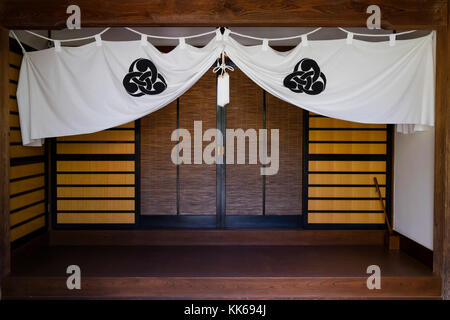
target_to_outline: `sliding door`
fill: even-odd
[[[154,113],[141,119],[141,225],[145,227],[202,228],[270,228],[299,227],[301,218],[302,140],[302,110],[286,103],[266,93],[239,70],[230,73],[230,103],[224,107],[216,106],[216,75],[208,71],[198,83],[176,101]],[[216,163],[209,160],[223,156],[223,163]],[[223,137],[223,144],[217,141],[220,133]],[[214,133],[214,139],[208,134],[208,129]]]
[[[225,108],[227,132],[235,132],[227,135],[226,183],[225,194],[226,199],[225,220],[225,228],[261,228],[300,227],[301,203],[302,151],[302,110],[278,99],[265,92],[239,70],[235,70],[231,75],[230,90],[230,102]],[[239,131],[244,134],[245,142],[245,148],[239,148]],[[239,156],[245,160],[245,164],[239,163]],[[235,140],[230,144],[230,138]],[[263,155],[267,155],[265,162]],[[234,150],[229,150],[231,145]],[[230,154],[233,158],[229,159]],[[266,172],[261,171],[265,168]]]
[[[197,152],[203,151],[210,142],[203,140],[203,132],[208,129],[216,127],[216,77],[214,73],[208,71],[194,86],[176,101],[165,107],[141,119],[141,224],[145,227],[202,228],[216,228],[216,166],[212,164],[206,164]],[[179,141],[184,144],[180,147]]]

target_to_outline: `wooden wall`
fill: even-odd
[[[25,237],[38,232],[46,228],[47,224],[47,207],[46,172],[45,147],[26,147],[22,146],[17,100],[16,96],[17,84],[22,57],[20,51],[12,47],[9,54],[9,112],[10,134],[10,198],[9,202],[10,212],[10,238],[13,243]]]
[[[378,225],[384,223],[383,212],[375,190],[373,178],[376,177],[380,185],[383,197],[388,200],[388,209],[390,209],[390,127],[386,125],[353,123],[325,117],[313,114],[306,114],[305,118],[307,141],[305,148],[305,187],[308,194],[304,204],[307,215],[305,221],[310,224],[340,224],[365,225],[369,224]]]
[[[73,136],[58,138],[53,143],[54,191],[56,195],[53,205],[54,211],[53,217],[57,227],[94,224],[101,225],[129,225],[135,223],[137,195],[136,172],[139,166],[136,128],[139,122],[132,122],[118,127],[91,134]]]

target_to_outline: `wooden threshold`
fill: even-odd
[[[440,298],[440,277],[392,277],[382,278],[382,290],[367,290],[366,277],[266,277],[262,278],[248,277],[88,277],[82,280],[82,290],[67,290],[65,277],[8,277],[4,282],[4,298],[9,299],[47,299],[51,298],[78,299],[211,299],[341,299],[361,298],[366,299],[382,298],[389,299],[410,298],[419,299]]]
[[[329,246],[350,245],[383,245],[385,240],[385,230],[379,230],[72,230],[62,230],[60,231],[51,231],[48,237],[49,245],[81,246],[98,245],[137,246],[141,245],[156,246],[173,246],[212,245],[219,246],[239,245],[306,246],[316,246],[325,245]]]
[[[135,246],[58,246],[24,247],[12,253],[12,273],[2,282],[2,297],[6,299],[199,299],[407,299],[441,299],[441,280],[425,265],[398,250],[388,250],[381,246],[260,246],[256,245],[214,246],[145,246],[141,245]],[[68,290],[66,286],[66,268],[74,264],[81,268],[81,290]],[[378,265],[381,270],[381,290],[368,290],[366,283],[368,278],[367,269],[369,265]]]

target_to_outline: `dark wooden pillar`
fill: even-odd
[[[8,74],[9,62],[9,41],[8,30],[0,27],[0,109],[0,183],[0,279],[10,272],[10,245],[9,222],[9,171],[10,165],[9,156],[9,87],[9,78]]]
[[[446,58],[445,71],[447,83],[445,94],[446,103],[443,104],[442,109],[442,114],[437,114],[443,118],[439,120],[441,123],[439,128],[441,129],[440,135],[442,140],[444,151],[444,156],[441,160],[443,164],[442,185],[442,191],[444,198],[441,205],[444,207],[444,222],[443,224],[444,230],[442,242],[442,257],[443,255],[441,275],[443,279],[443,298],[450,301],[450,189],[449,191],[450,183],[450,107],[450,81],[449,77],[450,73],[450,1],[447,1],[447,30],[445,43],[446,43]]]
[[[444,95],[446,100],[442,107],[442,113],[439,113],[441,124],[439,128],[441,130],[439,135],[442,141],[442,146],[444,154],[441,160],[443,168],[441,181],[442,187],[436,193],[442,191],[443,195],[442,204],[444,210],[443,215],[443,226],[444,230],[442,238],[442,267],[441,274],[443,282],[443,298],[450,301],[450,189],[449,191],[450,183],[450,109],[450,42],[450,1],[448,1],[447,6],[448,12],[447,17],[446,50],[446,56],[447,60],[445,65],[447,85]]]
[[[449,189],[450,171],[450,114],[449,110],[450,96],[450,82],[448,78],[450,73],[450,34],[447,23],[446,27],[439,28],[437,34],[437,40],[436,55],[437,59],[436,88],[436,105],[435,114],[436,118],[435,131],[435,188],[434,233],[433,268],[435,273],[441,276],[442,280],[442,294],[444,299],[450,299],[450,195]]]

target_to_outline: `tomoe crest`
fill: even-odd
[[[139,58],[132,63],[129,68],[129,73],[127,73],[123,80],[123,85],[126,90],[129,94],[133,96],[138,97],[145,95],[155,95],[160,93],[164,91],[167,87],[166,81],[162,75],[158,73],[157,69],[153,62],[147,59]]]
[[[305,58],[296,64],[294,68],[294,72],[285,77],[283,85],[288,88],[292,91],[298,93],[305,93],[309,95],[315,95],[319,94],[325,90],[326,86],[326,79],[325,74],[321,72],[320,68],[317,63],[314,59]]]

